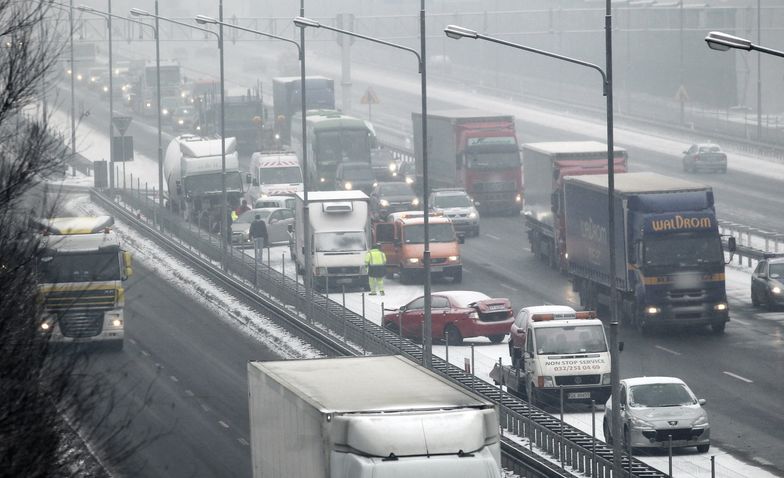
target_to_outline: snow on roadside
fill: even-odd
[[[285,359],[321,357],[321,353],[306,342],[282,329],[265,316],[260,314],[225,290],[170,255],[152,241],[142,236],[120,220],[115,219],[115,229],[120,237],[124,246],[133,251],[135,259],[140,261],[148,268],[179,289],[193,300],[201,304],[225,322],[255,339]],[[107,215],[107,212],[90,201],[87,195],[73,195],[65,205],[65,209],[87,215]]]

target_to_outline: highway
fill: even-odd
[[[248,440],[244,366],[247,359],[275,358],[273,354],[251,339],[220,322],[184,296],[179,295],[153,274],[140,267],[129,288],[127,315],[129,342],[125,353],[94,365],[128,372],[119,389],[134,383],[154,382],[155,400],[139,415],[145,419],[131,425],[134,436],[144,429],[167,430],[176,424],[173,431],[159,439],[164,442],[145,448],[130,463],[172,477],[172,468],[188,468],[180,476],[247,475],[249,457],[240,440]],[[732,320],[724,336],[716,336],[705,330],[665,333],[643,338],[634,331],[621,329],[621,339],[626,343],[620,375],[676,375],[686,380],[699,396],[707,399],[715,444],[755,463],[771,462],[779,474],[784,472],[784,430],[779,412],[783,388],[780,367],[784,362],[783,323],[770,320],[738,298],[730,298]],[[462,253],[466,268],[460,289],[477,289],[493,296],[511,297],[515,307],[545,303],[579,303],[566,278],[535,259],[529,252],[522,218],[483,218],[481,238],[467,240]],[[617,144],[628,149],[632,171],[646,170],[703,181],[714,187],[719,217],[768,230],[784,230],[784,198],[780,195],[781,180],[763,170],[756,173],[733,167],[732,153],[728,175],[686,175],[681,171],[680,154],[689,141],[669,138],[661,148],[654,145],[668,133],[653,130],[650,141],[642,145],[623,141],[637,136],[619,131]],[[409,88],[403,80],[397,88],[394,79],[372,85],[385,102],[373,116],[382,122],[394,117],[397,124],[410,122],[410,111],[417,108],[418,90]],[[518,117],[518,130],[523,142],[594,138],[592,134],[570,133]],[[137,152],[156,157],[154,131],[137,117],[129,132],[135,136]],[[108,115],[94,99],[92,113],[85,121],[95,128],[104,128]],[[370,83],[363,79],[369,69],[354,69],[354,91],[362,91]],[[460,106],[456,102],[442,101],[436,88],[430,110]],[[309,73],[332,73],[340,67],[316,69],[329,59],[319,59]],[[449,282],[436,282],[436,291],[454,288]],[[133,403],[141,403],[139,392],[129,393]],[[202,402],[211,410],[205,413]],[[236,70],[235,79],[243,76]],[[156,364],[164,365],[159,373]]]

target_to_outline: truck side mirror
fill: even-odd
[[[248,174],[250,173],[246,174],[246,184],[251,184],[252,180],[252,178],[250,174]]]
[[[465,242],[465,235],[463,234],[458,234],[457,236],[457,240],[459,244],[464,244]]]
[[[292,234],[294,230],[293,226],[294,225],[291,224],[287,225],[287,230],[289,234]]]
[[[729,236],[727,240],[727,250],[733,254],[736,250],[737,245],[736,242],[736,238],[733,236]]]

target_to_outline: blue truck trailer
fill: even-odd
[[[615,230],[609,228],[607,175],[586,175],[566,178],[564,203],[568,265],[574,290],[579,293],[582,305],[593,311],[601,303],[609,303],[610,290],[609,271],[609,234],[615,234],[615,255],[616,259],[615,284],[621,318],[644,333],[654,327],[686,325],[710,325],[715,333],[723,333],[729,314],[725,285],[725,265],[723,247],[715,213],[713,193],[709,186],[654,173],[643,172],[615,174]],[[730,251],[735,241],[730,241]]]

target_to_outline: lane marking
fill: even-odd
[[[248,441],[241,437],[240,436],[237,440],[240,444],[246,447],[247,447],[250,445]]]
[[[170,378],[174,383],[178,382],[178,380],[176,376],[171,375]]]
[[[185,390],[185,394],[189,396],[190,397],[194,397],[195,395],[191,390],[187,389]]]
[[[727,371],[723,371],[723,373],[729,376],[745,382],[748,383],[753,383],[753,381],[744,377],[738,375]]]
[[[673,350],[659,345],[655,345],[655,348],[669,353],[677,356],[683,355],[682,354],[678,352]]]
[[[744,326],[748,326],[750,325],[749,322],[744,321],[736,319],[732,319],[732,321],[739,324]]]
[[[223,427],[227,429],[231,428],[230,427],[227,423],[221,420],[219,420],[218,423]]]
[[[501,238],[492,234],[486,233],[485,236],[495,240],[501,240]]]
[[[503,283],[500,283],[500,286],[512,291],[516,291],[516,288],[513,287]]]
[[[462,266],[462,271],[465,272],[470,272],[470,269],[469,269],[464,266]]]
[[[204,412],[209,412],[210,410],[210,409],[204,402],[200,402],[200,405]]]
[[[128,338],[129,342],[135,345],[137,345],[137,343],[135,339],[131,338]]]
[[[150,357],[150,355],[147,351],[142,349],[141,351],[142,355],[144,355],[146,357]]]

